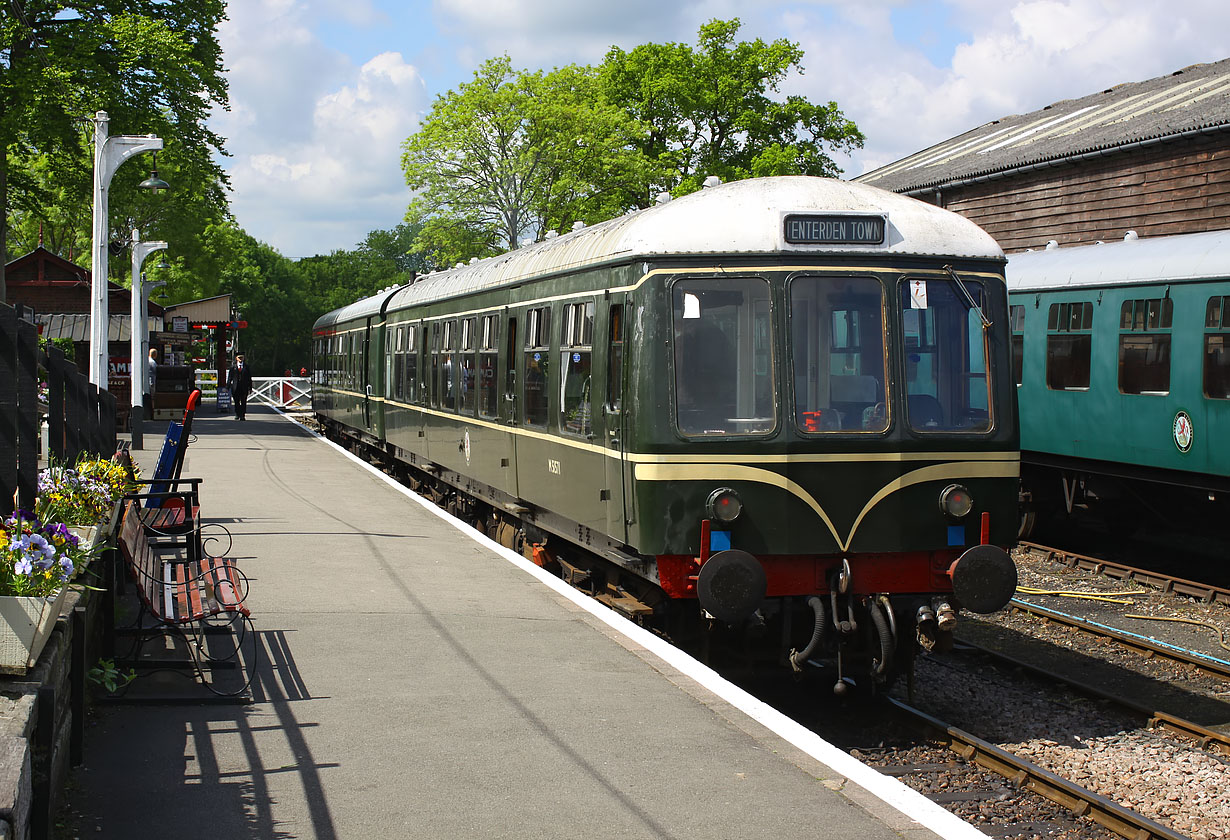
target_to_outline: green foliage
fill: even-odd
[[[614,194],[638,187],[645,167],[634,146],[640,129],[625,113],[602,100],[593,68],[572,65],[547,72],[514,69],[507,55],[486,61],[471,80],[437,99],[418,132],[405,141],[402,162],[409,186],[420,192],[406,219],[422,227],[413,249],[439,268],[473,256],[488,256],[542,236],[550,226],[565,227],[577,220],[595,221],[610,214]]]
[[[628,52],[613,46],[599,70],[605,96],[648,128],[639,146],[642,154],[666,168],[666,178],[654,185],[680,196],[700,188],[706,176],[717,175],[725,181],[764,176],[797,174],[836,177],[840,171],[825,149],[847,152],[862,147],[863,135],[833,102],[818,106],[799,96],[771,97],[791,72],[802,72],[803,51],[797,44],[781,38],[768,44],[761,39],[735,42],[741,23],[737,18],[729,21],[714,20],[700,27],[697,47],[676,43],[640,45]]]
[[[438,98],[418,131],[403,144],[403,170],[417,196],[406,217],[421,228],[412,248],[437,268],[511,249],[552,229],[566,231],[575,221],[598,222],[651,204],[662,190],[680,195],[699,189],[707,175],[727,180],[789,174],[836,176],[840,171],[828,152],[859,149],[864,137],[833,102],[817,105],[799,96],[778,96],[782,81],[801,69],[803,50],[787,39],[736,41],[741,22],[713,20],[700,28],[697,47],[676,43],[641,45],[628,52],[613,46],[599,68],[572,66],[537,72],[514,69],[506,55],[485,62],[471,81]]]
[[[135,670],[131,668],[125,671],[120,669],[112,659],[99,659],[96,665],[89,670],[88,675],[89,680],[96,685],[100,685],[109,693],[113,694],[135,680],[137,675]]]
[[[223,141],[205,125],[211,109],[228,101],[216,31],[225,14],[225,0],[181,0],[177,2],[97,0],[70,3],[59,0],[13,0],[0,18],[0,183],[0,253],[11,254],[6,242],[10,208],[20,244],[29,245],[41,223],[56,253],[87,261],[92,187],[93,131],[89,121],[99,109],[109,113],[111,134],[153,133],[164,139],[165,149],[158,157],[160,173],[177,188],[173,198],[137,195],[136,185],[142,178],[140,165],[127,164],[135,177],[117,177],[111,182],[111,228],[117,239],[127,239],[131,228],[139,227],[147,240],[159,238],[158,224],[185,211],[181,197],[205,200],[217,213],[225,210],[224,177],[215,156],[222,152]],[[126,274],[124,260],[116,260],[117,274]]]

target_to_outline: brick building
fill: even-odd
[[[1003,117],[854,179],[943,206],[974,220],[996,238],[1007,253],[1043,248],[1053,240],[1064,246],[1122,239],[1128,229],[1142,237],[1230,229],[1230,58],[1215,63],[1196,65],[1150,80],[1124,84],[1077,99],[1058,102],[1028,114]]]

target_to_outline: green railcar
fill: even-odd
[[[1015,536],[1019,457],[1002,253],[989,235],[955,214],[867,186],[794,176],[731,183],[444,272],[323,316],[315,327],[317,413],[334,434],[365,443],[417,487],[510,546],[553,568],[627,614],[681,636],[698,620],[747,630],[775,624],[784,657],[796,666],[841,653],[845,672],[870,685],[888,678],[922,640],[945,639],[961,606],[988,612],[1003,607],[1015,586],[1015,570],[1003,549]]]
[[[1123,524],[1144,522],[1148,513],[1182,526],[1224,522],[1230,488],[1230,447],[1225,446],[1230,420],[1230,231],[1137,239],[1131,232],[1122,242],[1013,254],[1008,265],[1014,352],[1014,373],[1019,395],[1024,499],[1023,534],[1032,529],[1039,514],[1082,507],[1101,507],[1111,520]]]

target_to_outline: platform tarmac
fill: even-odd
[[[579,838],[888,838],[983,837],[979,832],[901,785],[780,721],[694,661],[524,563],[420,502],[385,477],[271,409],[253,406],[244,422],[205,411],[196,417],[183,475],[203,478],[202,515],[233,532],[235,558],[252,580],[249,597],[260,650],[252,703],[245,705],[98,705],[87,728],[84,762],[72,775],[59,837],[106,838]],[[162,435],[148,432],[136,460],[151,474]],[[185,693],[200,693],[184,678]]]

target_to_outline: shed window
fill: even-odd
[[[1047,386],[1053,390],[1086,390],[1090,385],[1092,302],[1077,302],[1052,303],[1048,312],[1047,363]]]

